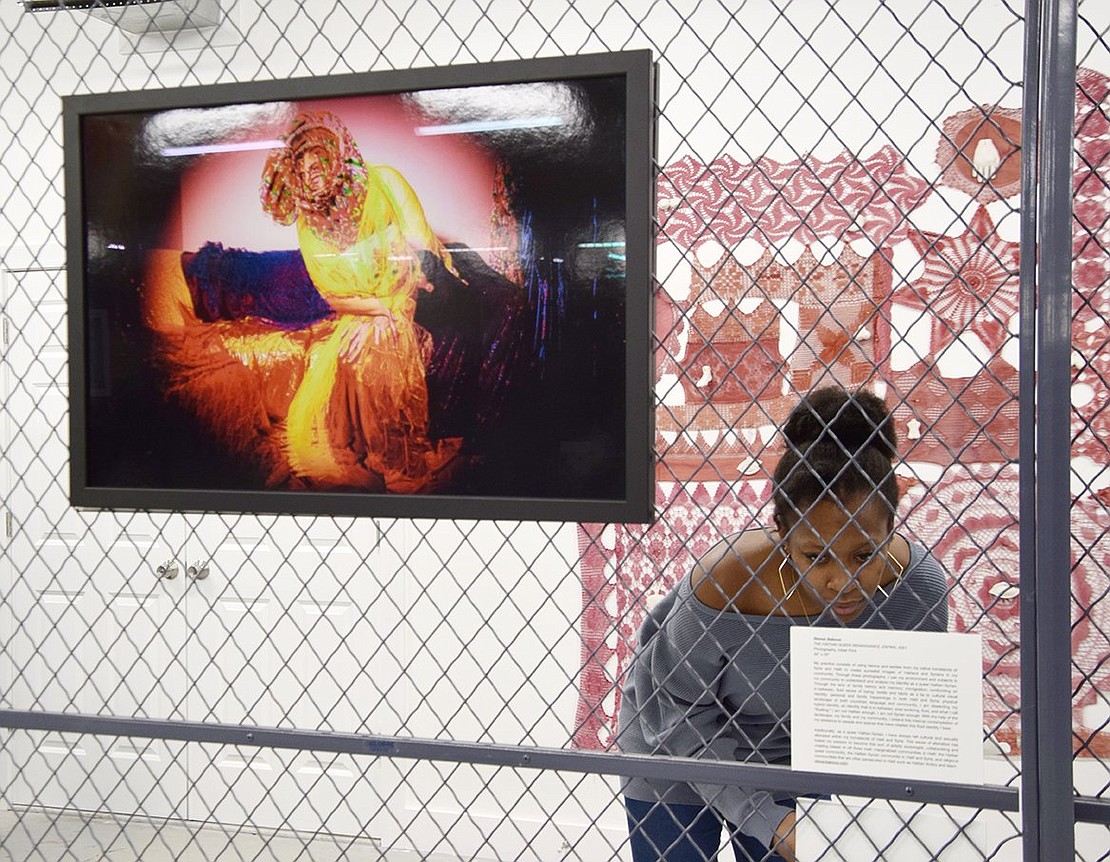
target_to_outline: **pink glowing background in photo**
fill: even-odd
[[[291,118],[298,111],[331,111],[347,125],[367,165],[389,165],[399,170],[414,188],[432,228],[444,242],[461,242],[478,249],[489,246],[495,159],[468,136],[455,134],[419,135],[417,126],[435,125],[435,121],[418,115],[393,94],[300,101],[283,106],[278,115]],[[259,186],[268,149],[239,150],[204,154],[182,178],[179,209],[168,221],[162,245],[192,251],[213,240],[229,247],[259,251],[297,247],[294,227],[277,225],[260,207]],[[288,119],[260,121],[247,132],[236,130],[236,143],[279,139],[288,126]]]

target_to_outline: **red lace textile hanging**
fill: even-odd
[[[1016,749],[1020,739],[1018,540],[1018,415],[1015,322],[1018,311],[1018,244],[999,233],[994,206],[1020,192],[1021,110],[976,105],[947,118],[937,152],[939,175],[933,182],[915,175],[904,156],[888,146],[873,155],[744,164],[727,155],[705,165],[688,156],[665,167],[658,182],[660,241],[677,247],[691,268],[690,291],[682,301],[662,295],[657,307],[659,395],[657,520],[651,527],[582,525],[583,657],[575,744],[583,748],[607,748],[614,740],[621,682],[646,608],[689,570],[697,556],[724,535],[741,530],[760,515],[767,494],[766,467],[778,455],[772,433],[800,392],[829,381],[877,387],[894,408],[904,466],[903,530],[933,549],[953,578],[949,599],[952,630],[982,634],[985,724],[994,737]],[[1109,756],[1098,692],[1110,689],[1110,490],[1101,479],[1110,462],[1110,256],[1110,77],[1082,68],[1077,76],[1074,257],[1072,591],[1073,713],[1077,751]],[[915,229],[910,220],[936,183],[979,202],[966,224],[943,233]],[[753,240],[766,250],[745,267],[728,250]],[[790,263],[773,249],[789,241],[806,246]],[[919,259],[902,264],[897,277],[891,263],[896,246]],[[702,260],[708,242],[721,254],[711,265]],[[896,318],[919,332],[913,337],[891,325]],[[859,239],[868,239],[875,253],[859,256]]]

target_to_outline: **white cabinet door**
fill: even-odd
[[[396,662],[385,642],[399,624],[399,606],[384,594],[377,576],[380,563],[376,525],[368,520],[275,516],[208,515],[189,515],[189,565],[207,576],[189,579],[188,612],[191,628],[186,656],[193,686],[188,706],[189,720],[338,732],[392,732],[388,694],[380,689],[381,680],[399,678]],[[189,817],[264,828],[376,837],[374,819],[380,814],[381,767],[376,759],[267,748],[207,745],[190,747],[189,769],[194,788],[189,807]]]
[[[183,579],[160,579],[155,568],[178,555],[184,534],[179,518],[125,513],[77,512],[68,503],[68,392],[65,283],[62,268],[4,269],[3,456],[4,505],[11,524],[3,530],[6,549],[0,580],[8,620],[3,628],[4,705],[12,709],[78,712],[158,718],[179,717],[187,680],[181,658],[186,629],[183,611]],[[12,732],[8,751],[6,799],[17,804],[133,812],[169,817],[183,809],[187,786],[182,759],[163,742],[73,734]]]

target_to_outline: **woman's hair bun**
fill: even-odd
[[[891,462],[897,455],[897,440],[892,416],[884,401],[872,392],[865,390],[851,392],[839,386],[827,386],[811,392],[794,408],[781,430],[789,446],[804,451],[817,444],[830,444],[850,455],[868,448],[873,448]]]

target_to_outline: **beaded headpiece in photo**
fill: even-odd
[[[331,112],[299,113],[283,138],[284,146],[271,152],[264,166],[260,192],[263,209],[279,224],[290,225],[302,218],[318,236],[341,248],[348,248],[356,240],[367,188],[366,167],[350,133],[341,120]],[[309,149],[324,150],[323,166],[326,172],[326,192],[310,196],[305,190],[297,169],[298,157]]]

